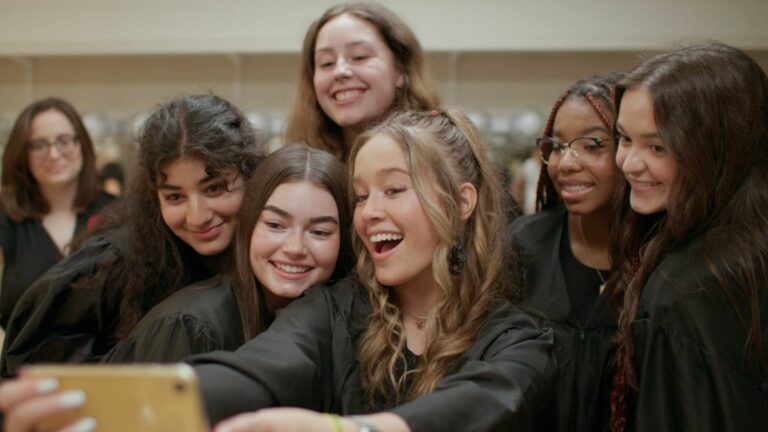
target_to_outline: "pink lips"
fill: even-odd
[[[220,224],[203,231],[192,231],[193,235],[197,238],[202,241],[209,241],[214,239],[220,234],[223,229],[223,224]]]

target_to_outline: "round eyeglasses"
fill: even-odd
[[[63,156],[68,156],[74,151],[79,143],[77,136],[61,135],[56,138],[52,143],[44,139],[33,140],[29,142],[28,152],[31,157],[37,159],[42,159],[48,156],[51,148],[55,147],[58,152]]]
[[[552,163],[557,164],[567,149],[570,153],[572,158],[579,164],[590,164],[596,162],[608,147],[606,143],[611,142],[612,139],[584,136],[586,137],[577,137],[567,143],[560,142],[550,137],[541,137],[536,140],[536,145],[540,152],[540,156],[543,163],[548,164]]]

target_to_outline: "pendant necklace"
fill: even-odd
[[[585,244],[589,258],[593,265],[595,265],[594,269],[598,276],[601,283],[599,287],[599,295],[604,291],[606,285],[606,281],[599,269],[597,267],[597,262],[593,256],[591,248],[587,239],[583,232],[582,223],[582,219],[580,215],[579,217],[578,227],[581,236]]]
[[[419,330],[423,330],[424,327],[428,316],[420,316],[409,312],[403,309],[401,309],[404,313],[414,319],[416,325]]]

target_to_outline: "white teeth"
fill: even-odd
[[[334,97],[338,101],[344,101],[355,97],[362,92],[359,90],[346,90],[348,91],[344,91],[336,93]]]
[[[592,187],[589,185],[564,185],[562,186],[563,190],[571,192],[581,192],[589,189]]]
[[[303,273],[309,270],[309,267],[301,266],[287,265],[278,263],[274,263],[275,267],[276,267],[281,270],[290,273]]]
[[[403,236],[399,234],[387,233],[382,233],[380,234],[376,234],[372,236],[369,238],[371,242],[371,243],[375,243],[379,242],[384,241],[403,240]]]

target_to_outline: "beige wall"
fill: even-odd
[[[301,39],[308,24],[335,1],[175,0],[76,0],[56,1],[0,0],[0,136],[21,108],[36,98],[54,95],[69,99],[84,113],[98,113],[112,125],[120,145],[136,116],[151,110],[157,104],[181,93],[215,92],[233,101],[245,110],[265,113],[280,122],[290,105],[296,87]],[[487,114],[502,122],[524,109],[544,114],[558,94],[577,78],[598,72],[632,67],[639,53],[677,42],[707,38],[719,39],[748,50],[768,70],[768,1],[684,0],[567,0],[499,1],[400,0],[384,2],[407,20],[423,42],[436,81],[447,103]]]

